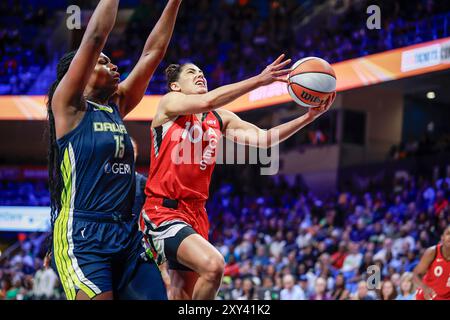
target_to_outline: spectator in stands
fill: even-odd
[[[242,283],[242,279],[238,277],[234,279],[234,281],[233,288],[231,294],[233,300],[236,300],[240,298],[243,294]]]
[[[304,227],[300,226],[299,229],[298,235],[296,241],[298,248],[302,249],[307,246],[311,244],[312,238],[312,234],[308,232],[308,230]]]
[[[276,256],[278,256],[282,254],[285,244],[286,246],[286,241],[284,240],[282,231],[278,231],[275,236],[275,237],[270,245],[270,251],[271,255]]]
[[[417,257],[416,252],[416,250],[412,249],[412,250],[407,252],[405,262],[404,270],[410,272],[412,272],[416,265],[418,264],[419,260]]]
[[[22,300],[22,281],[20,277],[21,276],[16,276],[14,280],[13,279],[13,284],[6,292],[5,300]]]
[[[254,286],[254,284],[251,278],[246,278],[243,280],[242,289],[242,294],[236,299],[241,300],[253,300],[257,299],[256,292]]]
[[[318,277],[315,282],[315,290],[314,294],[310,297],[310,300],[331,300],[331,298],[327,292],[327,284],[326,279],[322,278],[323,277]]]
[[[345,241],[341,241],[339,244],[338,251],[334,252],[331,257],[332,265],[335,269],[340,269],[343,267],[344,261],[347,255],[347,245]]]
[[[0,300],[5,300],[7,296],[7,294],[12,287],[11,280],[4,275],[4,279],[2,276],[2,278],[0,290]]]
[[[295,280],[293,275],[291,274],[286,274],[283,278],[283,290],[281,290],[280,296],[280,300],[306,300],[305,294],[301,287],[295,284]]]
[[[400,281],[400,293],[397,295],[396,300],[414,300],[415,298],[415,292],[416,290],[415,285],[413,282],[413,274],[410,272],[406,272],[401,276]]]
[[[48,261],[44,261],[43,265],[35,274],[34,278],[33,291],[33,295],[34,299],[41,300],[52,300],[57,298],[57,290],[59,283],[58,277],[50,266],[49,255],[44,258]]]
[[[365,281],[368,267],[375,264],[381,269],[381,278],[387,280],[383,286],[386,298],[406,298],[415,291],[409,291],[407,277],[404,272],[412,271],[418,262],[418,258],[426,248],[439,241],[436,235],[447,225],[450,213],[447,205],[437,217],[433,212],[439,189],[444,191],[444,198],[448,201],[450,197],[444,177],[438,179],[410,177],[392,180],[390,185],[373,185],[371,191],[348,191],[339,195],[337,201],[332,197],[318,197],[311,192],[305,192],[293,185],[286,184],[282,178],[274,182],[263,181],[258,189],[248,189],[245,193],[236,186],[242,187],[241,178],[245,171],[240,167],[235,178],[227,172],[227,184],[218,184],[208,205],[213,206],[211,222],[218,226],[214,229],[215,243],[226,257],[228,271],[221,295],[222,299],[253,299],[281,298],[281,290],[287,289],[283,279],[288,275],[294,276],[294,286],[301,287],[306,299],[342,297],[344,290],[348,291],[352,299],[368,299],[375,297],[375,291],[368,291]],[[14,296],[18,299],[27,299],[30,294],[30,277],[26,275],[31,270],[32,275],[37,268],[33,265],[40,262],[36,258],[42,251],[36,249],[43,244],[33,239],[44,236],[38,234],[20,238],[25,250],[19,250],[0,266],[0,297],[5,298],[14,283],[21,282],[18,291],[11,290],[9,297]],[[321,202],[322,209],[337,206],[346,213],[338,225],[334,225],[332,215],[316,206],[318,198]],[[370,236],[354,240],[351,234],[361,219],[365,220],[364,225]],[[437,194],[431,205],[421,196],[428,187]],[[26,182],[29,192],[34,192],[36,182]],[[1,181],[1,190],[8,189],[11,182]],[[269,249],[274,239],[277,243],[272,253]],[[391,287],[400,291],[400,295],[392,294]],[[352,270],[349,274],[342,271],[345,266]],[[246,294],[243,289],[243,278],[248,279],[245,283]],[[302,226],[297,229],[289,229],[293,225]],[[326,283],[323,290],[320,282]],[[29,260],[26,267],[23,260]],[[336,264],[340,259],[343,265]],[[360,253],[362,258],[358,264]]]
[[[347,256],[345,257],[341,271],[345,274],[343,275],[347,277],[354,276],[355,272],[359,269],[360,265],[361,265],[363,256],[362,255],[359,251],[359,247],[358,243],[352,242],[349,245],[349,252]]]
[[[240,267],[238,263],[236,261],[235,256],[236,255],[232,254],[230,255],[229,256],[228,261],[225,266],[224,271],[224,276],[229,276],[234,277],[239,276],[240,272]]]
[[[374,260],[379,260],[385,263],[387,259],[387,256],[390,252],[392,255],[392,239],[390,238],[386,238],[384,241],[383,248],[376,253],[373,257]]]
[[[374,298],[370,295],[368,290],[366,281],[360,281],[359,283],[358,281],[357,289],[356,293],[353,296],[353,300],[374,300]]]
[[[33,276],[31,275],[25,275],[25,276],[22,281],[22,285],[21,289],[19,293],[19,299],[22,300],[32,300],[33,298]]]
[[[305,296],[305,300],[309,300],[310,296],[314,293],[313,292],[310,288],[310,286],[308,282],[308,278],[307,276],[302,274],[302,275],[299,276],[299,284],[300,288],[303,290]]]
[[[319,56],[333,63],[365,55],[434,39],[445,34],[445,19],[436,19],[436,15],[448,12],[450,7],[446,1],[428,1],[435,4],[430,9],[424,9],[431,6],[419,6],[413,10],[407,9],[410,3],[406,1],[396,2],[395,9],[391,7],[392,1],[380,3],[385,23],[379,32],[370,33],[354,24],[358,18],[355,12],[359,12],[371,3],[367,1],[360,1],[340,7],[339,16],[333,9],[333,1],[324,4],[328,9],[321,12],[324,22],[316,26],[313,34],[302,29],[311,26],[298,24],[296,12],[306,12],[308,3],[300,1],[193,1],[187,10],[181,10],[179,19],[183,21],[182,27],[177,27],[174,38],[174,45],[165,61],[174,61],[176,57],[191,58],[195,61],[203,61],[210,76],[212,88],[237,81],[255,72],[256,66],[261,65],[282,48],[295,60],[307,56]],[[51,35],[51,19],[45,18],[56,15],[43,8],[28,8],[21,14],[10,16],[8,26],[0,26],[0,74],[7,74],[5,81],[0,82],[8,85],[0,89],[0,93],[23,94],[29,90],[36,78],[45,83],[47,80],[37,76],[51,57],[45,52],[57,52],[61,48],[47,48],[47,40]],[[125,76],[129,73],[132,67],[129,58],[136,56],[145,39],[142,35],[146,34],[148,23],[158,18],[147,1],[134,8],[125,30],[128,41],[126,46],[111,36],[111,43],[120,43],[109,50]],[[165,94],[164,78],[161,71],[168,66],[163,63],[155,75],[151,93]],[[312,130],[311,139],[316,144],[328,137],[321,129]],[[397,158],[408,156],[411,148],[406,144],[392,152]],[[198,47],[206,48],[194,55],[191,50]],[[163,2],[158,0],[155,5],[162,6]],[[202,18],[193,18],[192,12]],[[26,53],[36,51],[37,55]]]
[[[391,275],[390,280],[393,284],[396,289],[400,288],[400,283],[401,275],[397,272],[396,272]]]
[[[443,190],[439,190],[436,195],[436,198],[434,202],[433,208],[435,216],[439,216],[444,213],[447,208],[448,210],[448,205],[449,203],[447,199],[445,197],[444,192]]]
[[[395,300],[397,296],[397,290],[395,286],[392,281],[388,280],[385,281],[384,280],[379,291],[379,299],[382,300]]]
[[[267,254],[266,249],[264,246],[258,246],[256,249],[256,254],[254,258],[253,257],[253,262],[255,265],[259,265],[266,266],[270,263],[270,261]]]
[[[262,287],[259,289],[257,295],[259,300],[271,300],[280,299],[279,295],[274,292],[274,283],[271,277],[267,276],[266,275],[263,279]]]
[[[367,272],[368,268],[374,264],[373,256],[373,252],[367,248],[363,258],[363,261],[360,266],[357,275],[356,275],[349,281],[355,283],[361,280],[364,280]]]
[[[346,288],[346,282],[345,278],[342,273],[339,273],[336,277],[333,291],[331,295],[331,299],[334,300],[348,300],[350,295],[349,292]]]

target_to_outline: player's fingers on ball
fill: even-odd
[[[272,64],[273,65],[278,65],[282,60],[283,62],[283,60],[285,56],[285,54],[281,54]]]
[[[334,101],[335,100],[331,98],[329,99],[328,99],[326,104],[325,105],[325,109],[328,110],[330,108]]]
[[[335,100],[337,96],[337,93],[335,92],[333,92],[332,99],[331,98],[331,102],[332,104]]]
[[[277,81],[283,82],[285,83],[289,83],[289,82],[288,78],[278,77],[274,79]]]
[[[287,75],[291,72],[291,69],[285,69],[281,70],[275,71],[274,70],[273,75],[277,77]]]
[[[285,60],[285,61],[281,63],[276,65],[275,67],[278,69],[281,69],[285,67],[291,63],[292,61],[292,59],[289,59]]]
[[[334,102],[334,98],[333,100],[331,100],[327,106],[327,110],[330,109]]]
[[[330,95],[328,99],[327,98],[325,105],[327,110],[328,109],[329,109],[333,103],[336,97],[336,94],[334,93],[331,95]]]

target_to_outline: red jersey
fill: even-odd
[[[427,272],[423,278],[423,283],[432,288],[436,292],[437,296],[434,300],[450,300],[450,261],[446,260],[442,254],[442,245],[440,242],[436,247],[436,255]],[[416,299],[423,299],[423,292],[419,287],[416,297]]]
[[[151,163],[145,191],[147,197],[164,197],[177,200],[207,200],[209,193],[209,188],[212,174],[216,161],[217,150],[222,133],[222,120],[216,111],[202,114],[202,118],[200,121],[195,114],[178,117],[156,128],[151,128]]]

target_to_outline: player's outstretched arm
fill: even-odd
[[[101,0],[97,6],[89,22],[83,37],[79,48],[71,63],[67,72],[55,90],[51,104],[55,117],[70,121],[66,116],[74,115],[78,111],[83,108],[84,104],[83,94],[86,86],[99,58],[100,54],[113,27],[115,22],[119,4],[119,0]]]
[[[222,119],[224,126],[224,131],[227,138],[240,144],[261,148],[269,148],[284,141],[329,110],[335,99],[336,95],[335,92],[323,106],[310,109],[308,113],[295,119],[268,130],[262,129],[252,124],[241,119],[237,115],[230,111],[222,109],[217,110]]]
[[[207,112],[221,107],[233,101],[239,97],[261,86],[267,85],[277,81],[287,82],[286,76],[292,69],[282,69],[291,63],[291,59],[283,61],[286,56],[283,54],[272,63],[264,69],[262,73],[256,76],[240,82],[221,87],[204,94],[198,94],[188,95],[178,92],[171,92],[162,98],[160,105],[161,110],[169,117]]]
[[[414,268],[413,273],[413,280],[418,287],[422,288],[424,295],[425,299],[432,300],[436,295],[433,289],[424,284],[422,280],[424,275],[427,273],[428,269],[433,261],[435,257],[436,251],[436,246],[428,248],[424,253],[418,265]]]
[[[142,99],[153,75],[156,69],[164,57],[171,39],[174,30],[176,19],[182,0],[169,0],[160,18],[147,39],[141,56],[136,65],[130,74],[119,86],[116,102],[120,107],[123,117],[134,109]]]

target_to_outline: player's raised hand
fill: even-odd
[[[287,83],[288,81],[286,76],[293,70],[289,69],[283,69],[288,66],[292,61],[291,59],[284,60],[285,58],[285,54],[281,54],[275,61],[269,65],[263,70],[259,76],[261,85],[267,85],[277,81],[281,81]]]
[[[308,114],[308,115],[314,119],[318,118],[318,117],[326,112],[330,109],[332,105],[335,100],[336,96],[336,92],[333,92],[327,99],[323,104],[318,107],[312,108],[309,109]]]

